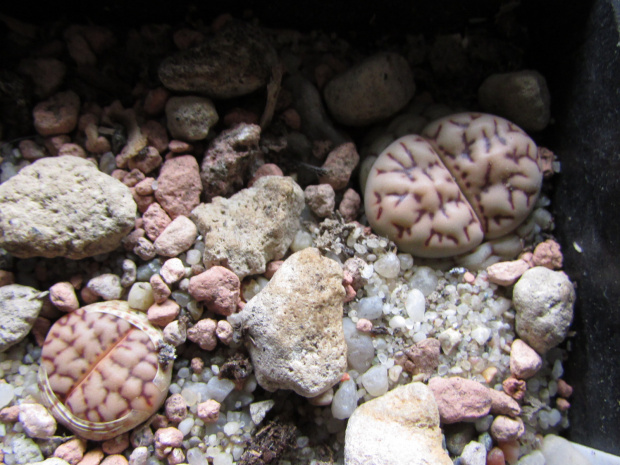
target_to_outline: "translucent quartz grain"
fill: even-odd
[[[424,315],[426,307],[426,300],[424,295],[422,291],[414,288],[407,294],[407,298],[405,304],[406,311],[410,318],[415,322],[422,322],[424,319]]]
[[[374,268],[377,273],[383,277],[388,279],[392,279],[397,277],[400,271],[400,261],[395,253],[387,253],[380,257],[374,264]]]
[[[347,380],[342,383],[334,395],[331,406],[331,410],[334,418],[342,420],[349,418],[357,406],[357,389],[355,381],[351,380]]]
[[[388,389],[388,370],[382,365],[377,365],[372,367],[362,375],[362,384],[368,393],[374,397],[380,396],[386,393]]]
[[[383,313],[383,299],[377,296],[361,298],[358,304],[357,317],[360,318],[364,318],[370,320],[376,319],[381,317]]]

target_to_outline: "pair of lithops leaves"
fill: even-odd
[[[100,441],[112,438],[135,427],[146,420],[160,408],[166,397],[171,380],[172,361],[163,357],[160,351],[165,346],[162,331],[152,326],[143,312],[133,311],[125,301],[107,301],[86,306],[62,317],[50,328],[42,350],[39,374],[39,386],[43,402],[59,422],[82,438]]]
[[[407,135],[391,143],[378,157],[372,166],[365,186],[365,212],[371,226],[376,233],[387,237],[395,242],[400,251],[424,258],[445,258],[468,252],[487,239],[499,238],[515,230],[526,218],[534,207],[542,185],[542,166],[537,146],[525,132],[510,121],[494,115],[475,113],[460,113],[443,117],[428,124],[419,135]]]

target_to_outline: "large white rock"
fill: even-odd
[[[260,274],[265,271],[267,262],[282,258],[288,249],[300,227],[299,215],[305,204],[304,192],[290,177],[276,176],[266,176],[261,178],[250,188],[242,190],[228,199],[216,196],[210,203],[198,205],[192,212],[190,216],[205,239],[204,263],[207,268],[216,265],[227,267],[237,274],[240,279],[252,274]]]
[[[321,256],[317,248],[307,248],[290,256],[281,266],[264,289],[248,302],[240,313],[235,316],[234,321],[241,322],[243,332],[247,334],[246,344],[250,354],[258,382],[265,390],[290,389],[305,397],[317,396],[337,383],[346,369],[346,346],[342,324],[343,307],[345,292],[342,284],[343,272],[339,264],[333,260]]]
[[[16,175],[0,186],[0,245],[17,257],[24,258],[39,256],[49,258],[60,256],[72,259],[79,259],[112,251],[119,246],[123,237],[133,228],[137,208],[129,188],[121,182],[102,172],[91,161],[73,156],[43,158],[24,168]]]
[[[566,338],[573,315],[573,308],[575,300],[575,291],[573,285],[566,274],[560,271],[555,271],[539,266],[527,270],[515,285],[513,292],[513,301],[516,311],[516,332],[528,345],[541,354],[556,346]]]
[[[345,465],[451,465],[452,462],[448,454],[442,447],[442,434],[439,424],[439,412],[432,393],[424,383],[415,382],[396,388],[382,396],[367,402],[358,407],[348,421],[345,438]]]

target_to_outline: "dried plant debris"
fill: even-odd
[[[238,465],[257,465],[276,464],[286,451],[293,444],[297,430],[296,426],[290,423],[281,423],[276,420],[271,422],[255,434],[247,450],[243,455]]]

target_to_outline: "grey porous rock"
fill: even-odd
[[[91,161],[73,156],[60,156],[41,159],[24,168],[16,175],[0,186],[0,246],[19,258],[42,257],[51,258],[60,256],[76,260],[109,252],[117,248],[126,234],[133,228],[137,208],[129,188],[121,182],[102,172]]]

